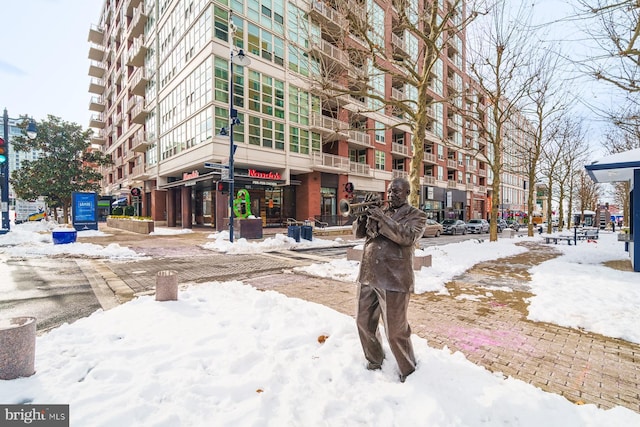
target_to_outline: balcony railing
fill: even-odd
[[[349,66],[349,59],[347,53],[337,47],[326,41],[318,37],[314,37],[310,39],[310,45],[311,49],[321,53],[328,59],[330,59],[345,66]]]
[[[398,178],[407,178],[408,176],[408,172],[401,170],[392,170],[392,175],[393,179]]]
[[[348,141],[355,144],[362,146],[369,147],[371,146],[370,135],[364,132],[353,130],[348,130]]]
[[[344,171],[348,171],[350,162],[348,158],[325,153],[314,152],[311,157],[313,165],[327,168],[343,170]]]
[[[424,153],[423,156],[423,160],[428,163],[435,164],[437,163],[435,154],[433,153]]]
[[[409,156],[409,147],[402,144],[396,143],[392,143],[392,153],[395,153],[400,154],[405,156]]]
[[[346,28],[348,23],[343,15],[323,2],[316,0],[311,0],[310,14],[313,18],[323,22],[327,31],[334,34],[338,34]]]
[[[349,172],[353,174],[369,176],[373,175],[372,174],[371,167],[367,164],[354,162],[350,162],[349,168]]]
[[[91,78],[89,86],[89,92],[92,93],[101,95],[104,93],[105,89],[105,83],[104,79],[100,78]]]

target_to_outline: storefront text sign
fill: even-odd
[[[281,178],[281,174],[277,172],[269,171],[271,172],[261,172],[253,169],[249,169],[248,171],[250,177],[257,178],[265,179],[280,180]]]
[[[184,172],[183,175],[183,180],[187,180],[197,178],[199,177],[199,173],[196,169],[195,171],[189,172]]]

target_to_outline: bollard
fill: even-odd
[[[156,283],[156,301],[176,301],[178,298],[178,289],[177,272],[172,270],[166,270],[157,272]]]
[[[10,380],[22,377],[27,377],[33,375],[35,371],[36,317],[17,317],[16,318],[0,319],[0,380]]]

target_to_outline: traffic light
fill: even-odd
[[[216,190],[219,192],[224,193],[228,193],[229,191],[229,183],[230,182],[221,180],[216,182]]]
[[[3,164],[8,163],[8,145],[4,139],[0,137],[0,165],[5,165]]]

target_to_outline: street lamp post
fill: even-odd
[[[229,70],[229,130],[223,127],[220,132],[221,136],[229,135],[229,155],[228,170],[229,192],[229,236],[230,242],[234,242],[234,186],[235,182],[234,169],[234,155],[236,147],[234,144],[234,134],[233,129],[235,125],[240,125],[241,123],[238,117],[238,113],[234,106],[233,100],[234,88],[234,64],[241,66],[246,66],[250,65],[251,61],[245,54],[243,49],[236,49],[233,43],[236,27],[231,18],[229,21],[229,47],[230,51]]]
[[[3,143],[4,151],[1,156],[4,156],[0,169],[2,174],[2,192],[0,202],[1,200],[2,214],[2,227],[0,230],[0,234],[5,234],[10,231],[9,204],[9,122],[8,112],[5,107],[3,115]],[[31,118],[25,131],[29,139],[34,139],[37,135],[37,131],[35,123]]]

